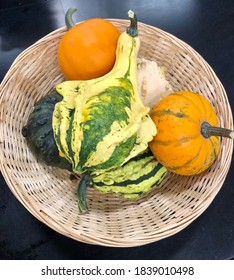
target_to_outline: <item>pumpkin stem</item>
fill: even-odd
[[[86,201],[86,197],[87,187],[93,186],[93,181],[89,173],[88,174],[87,172],[82,175],[80,182],[78,186],[77,192],[77,196],[79,212],[83,214],[84,213],[88,211],[88,209]]]
[[[65,22],[68,30],[75,26],[75,24],[72,18],[72,16],[77,10],[77,9],[73,7],[74,8],[69,8],[65,15]]]
[[[131,10],[128,11],[128,16],[130,20],[130,25],[127,29],[126,31],[128,35],[129,34],[131,37],[135,37],[138,36],[137,22],[137,18],[135,13]]]
[[[201,135],[202,133],[203,137],[208,138],[212,136],[218,136],[225,137],[229,138],[234,139],[234,131],[229,129],[218,127],[212,126],[207,122],[203,122],[201,126]]]

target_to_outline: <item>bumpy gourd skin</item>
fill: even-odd
[[[121,195],[126,198],[131,199],[136,198],[158,186],[163,179],[166,173],[167,169],[160,164],[153,155],[151,151],[148,148],[147,150],[133,158],[123,165],[113,170],[96,175],[94,171],[92,174],[93,181],[95,188],[105,193],[111,192],[116,194]]]
[[[27,123],[22,129],[22,134],[26,139],[31,151],[43,162],[50,166],[58,167],[64,169],[71,170],[71,164],[63,157],[59,157],[59,151],[55,142],[53,133],[52,124],[52,118],[55,104],[62,99],[60,95],[55,91],[54,91],[40,99],[34,106],[32,111],[28,119]]]

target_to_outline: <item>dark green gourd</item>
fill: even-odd
[[[36,102],[32,111],[29,116],[27,123],[22,129],[22,134],[26,139],[28,145],[30,149],[38,158],[40,160],[50,166],[58,167],[64,169],[71,170],[71,164],[63,157],[61,157],[54,138],[52,126],[52,118],[54,107],[57,102],[61,101],[62,97],[55,91],[53,91]]]

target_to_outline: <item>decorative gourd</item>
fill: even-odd
[[[26,139],[28,145],[31,151],[42,161],[48,165],[57,167],[69,170],[71,170],[71,165],[64,157],[60,157],[59,152],[54,139],[52,125],[52,118],[55,104],[63,99],[56,91],[52,91],[51,93],[45,96],[38,101],[34,106],[32,111],[29,116],[27,123],[22,129],[22,134]]]
[[[86,172],[83,176],[83,179],[80,184],[78,190],[77,194],[79,210],[82,213],[86,212],[88,209],[86,202],[86,191],[90,184],[101,192],[104,193],[114,193],[122,196],[128,199],[135,199],[147,192],[158,187],[165,176],[167,169],[158,162],[153,155],[151,151],[148,148],[147,150],[133,158],[123,165],[113,170],[99,174],[91,173],[92,183],[91,183],[89,175]]]
[[[172,172],[183,175],[193,175],[198,174],[210,167],[215,160],[220,150],[220,144],[218,136],[228,137],[233,139],[234,132],[230,130],[218,127],[219,125],[218,118],[210,102],[204,97],[198,94],[191,92],[186,92],[182,91],[173,93],[161,100],[152,110],[151,117],[155,124],[158,130],[157,134],[149,144],[151,150],[159,162]]]
[[[134,13],[130,12],[131,25],[123,32],[119,38],[116,55],[116,62],[112,70],[107,74],[99,78],[85,81],[66,81],[56,86],[56,91],[63,96],[63,100],[56,104],[53,116],[53,124],[54,136],[59,150],[72,165],[73,171],[77,172],[81,174],[87,171],[98,171],[103,172],[110,169],[118,167],[148,148],[148,144],[156,133],[156,128],[149,116],[149,108],[144,106],[138,94],[137,69],[137,65],[136,61],[140,43],[138,34],[136,17]]]
[[[156,104],[162,99],[173,91],[172,86],[166,77],[166,70],[160,66],[154,61],[143,58],[138,58],[137,62],[138,76],[138,84],[140,96],[142,101],[144,105],[149,106],[151,109]]]
[[[126,198],[136,198],[140,196],[140,195],[149,191],[160,183],[164,176],[167,170],[156,160],[149,148],[147,150],[130,160],[122,166],[108,172],[96,175],[94,171],[92,174],[93,181],[96,188],[97,189],[105,193],[112,192],[116,194],[119,194]]]
[[[116,27],[110,22],[104,19],[98,18],[94,18],[86,20],[76,25],[72,20],[72,14],[77,10],[74,8],[70,8],[66,14],[66,23],[69,30],[65,33],[60,42],[58,48],[58,63],[63,74],[69,80],[85,80],[99,77],[109,72],[112,68],[114,64],[116,56],[115,55],[117,43],[120,33]]]

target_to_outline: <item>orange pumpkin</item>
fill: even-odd
[[[215,160],[220,150],[220,144],[218,136],[233,137],[233,132],[230,130],[218,127],[219,123],[218,118],[213,108],[208,100],[204,97],[195,93],[189,92],[175,92],[161,100],[152,110],[151,116],[158,130],[156,135],[153,140],[149,144],[150,148],[157,160],[169,170],[180,175],[193,175],[198,174],[210,167]]]
[[[115,63],[117,42],[120,35],[120,33],[116,27],[109,21],[99,18],[95,18],[89,19],[76,25],[72,21],[71,17],[76,9],[69,9],[66,15],[66,22],[69,29],[64,35],[60,41],[58,48],[58,61],[61,71],[67,80],[85,80],[99,77],[109,72]]]

